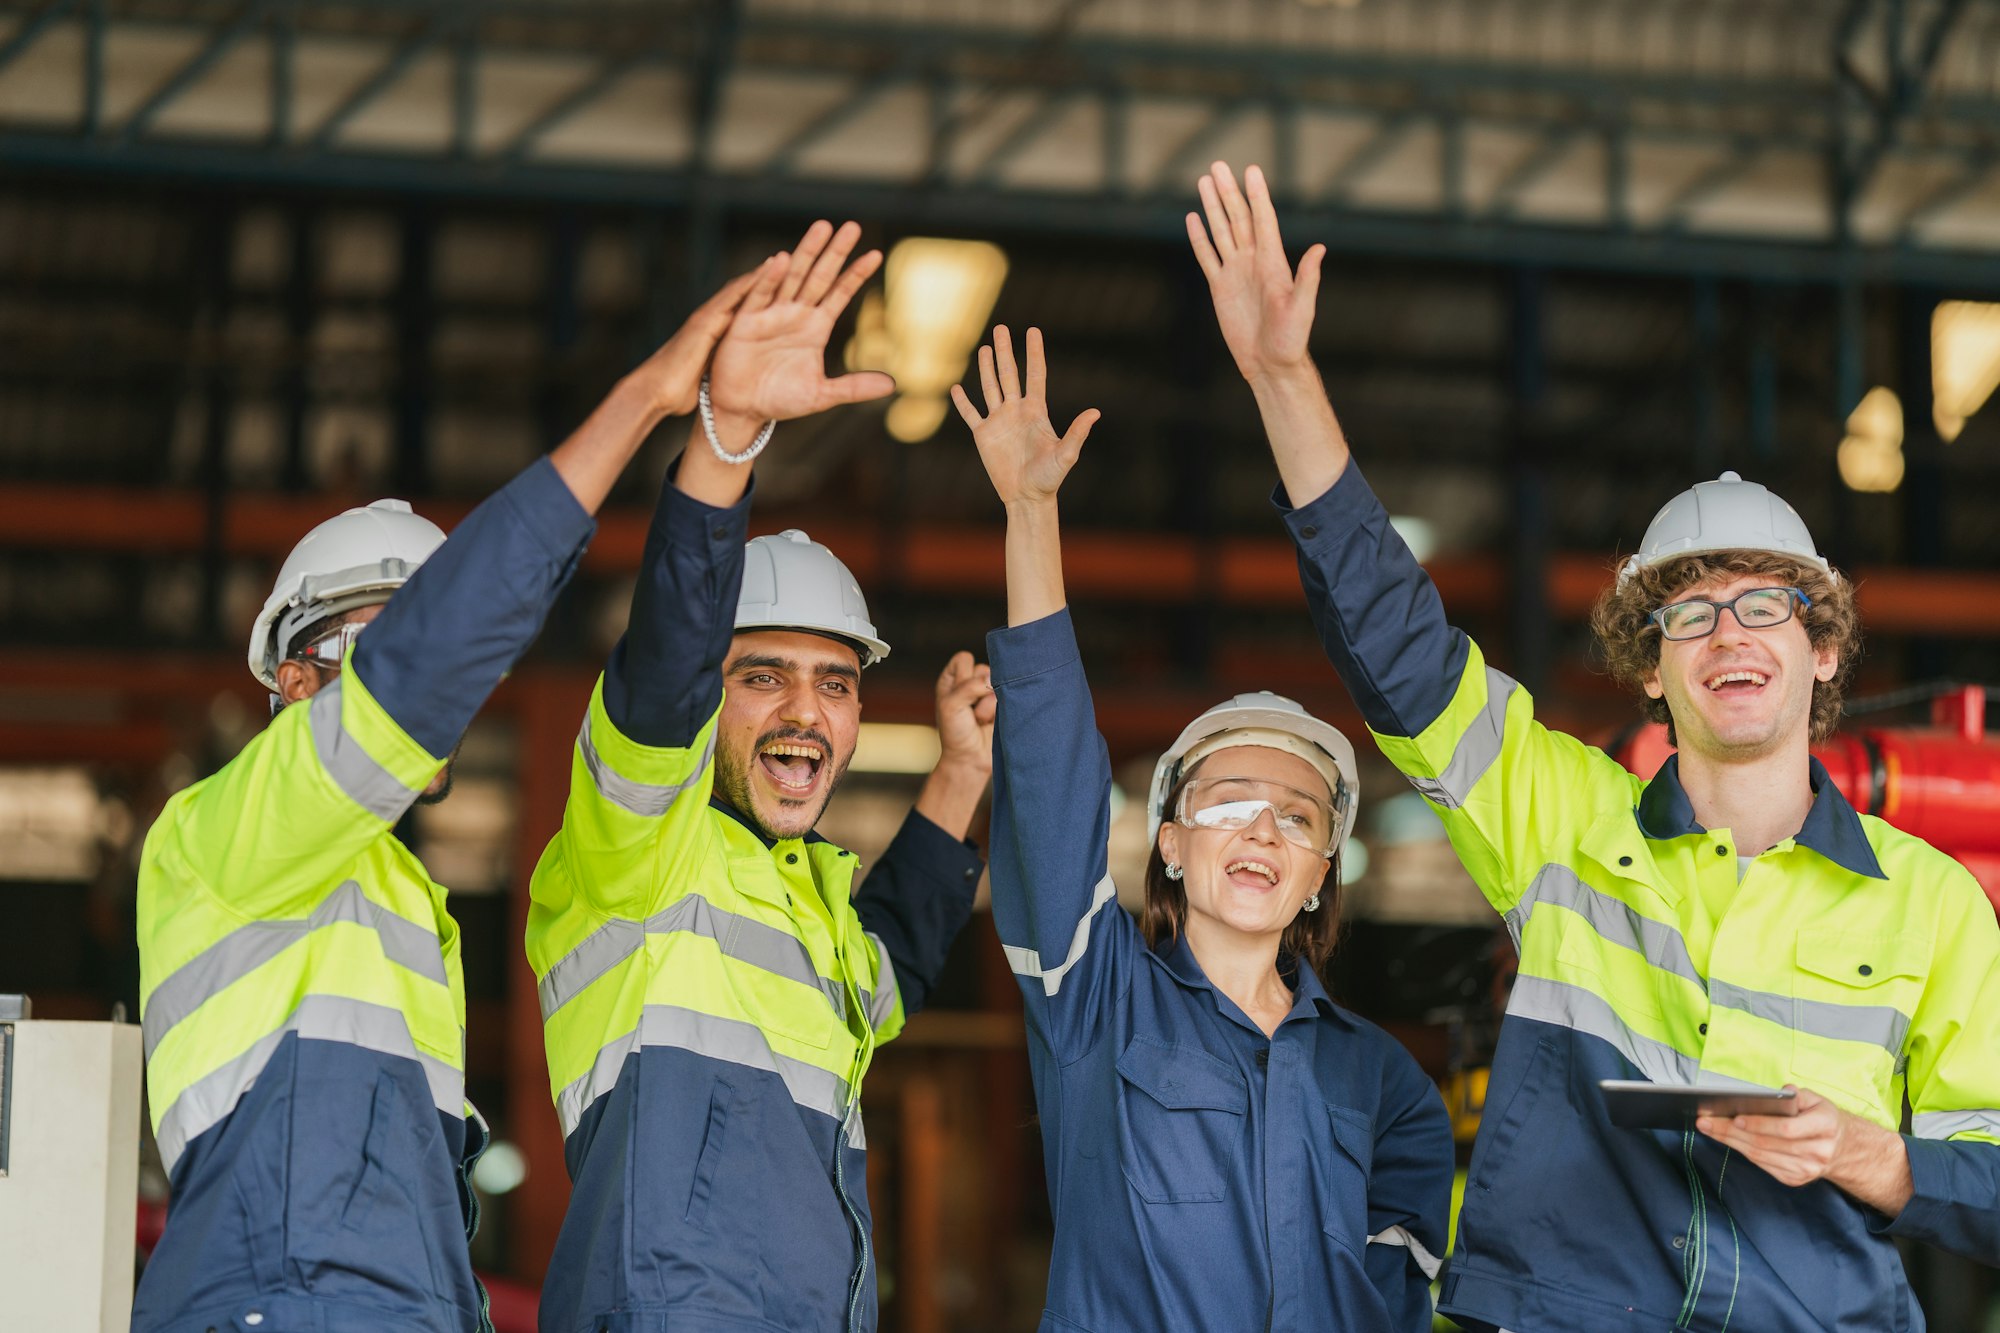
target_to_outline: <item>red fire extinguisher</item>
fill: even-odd
[[[1812,751],[1854,808],[1919,837],[1961,862],[1974,874],[2000,913],[2000,735],[1988,736],[1985,725],[1986,687],[1974,685],[1919,689],[1850,704],[1847,713],[1864,715],[1929,699],[1932,711],[1928,727],[1862,727],[1839,731]],[[1631,771],[1649,778],[1672,752],[1664,724],[1647,724],[1626,735],[1614,748],[1615,757]]]

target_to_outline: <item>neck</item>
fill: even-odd
[[[1188,945],[1207,978],[1269,1035],[1292,1007],[1293,995],[1277,970],[1277,952],[1283,934],[1254,935],[1230,929],[1190,911],[1185,926]]]
[[[1696,821],[1706,829],[1730,829],[1740,855],[1757,855],[1799,832],[1814,800],[1809,773],[1810,749],[1802,735],[1797,743],[1753,759],[1725,760],[1681,750],[1678,772]]]

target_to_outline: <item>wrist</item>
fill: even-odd
[[[655,377],[647,375],[642,367],[629,373],[615,384],[606,400],[622,411],[636,417],[647,432],[669,417],[684,413],[688,409]],[[678,397],[682,399],[691,397],[692,389]]]
[[[1303,394],[1324,395],[1323,384],[1316,365],[1308,356],[1295,361],[1282,363],[1264,362],[1244,370],[1245,379],[1259,399],[1281,399]]]

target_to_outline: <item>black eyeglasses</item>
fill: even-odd
[[[1649,617],[1668,641],[1681,641],[1704,637],[1713,633],[1725,609],[1731,610],[1740,625],[1747,629],[1766,629],[1792,620],[1796,607],[1811,607],[1810,599],[1797,586],[1748,589],[1731,600],[1689,599],[1654,610]]]

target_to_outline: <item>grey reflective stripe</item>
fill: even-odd
[[[1435,1280],[1442,1265],[1442,1260],[1433,1254],[1405,1227],[1397,1225],[1367,1236],[1367,1243],[1406,1247],[1426,1278],[1430,1280]]]
[[[1959,1134],[1974,1133],[2000,1139],[2000,1110],[1988,1109],[1915,1113],[1912,1122],[1915,1136],[1924,1139],[1943,1140]]]
[[[711,1059],[778,1074],[796,1104],[842,1123],[848,1112],[848,1085],[844,1079],[814,1065],[772,1052],[764,1033],[755,1024],[671,1006],[646,1005],[637,1028],[601,1047],[590,1070],[560,1091],[555,1102],[565,1137],[574,1132],[588,1108],[615,1087],[626,1059],[646,1046],[686,1050]]]
[[[1553,1024],[1606,1041],[1653,1082],[1668,1084],[1693,1084],[1699,1071],[1699,1060],[1629,1028],[1604,998],[1580,986],[1524,974],[1517,979],[1506,1013]]]
[[[1651,965],[1706,988],[1707,983],[1693,963],[1682,934],[1673,927],[1647,917],[1619,899],[1585,883],[1568,867],[1550,862],[1538,873],[1523,901],[1506,915],[1518,945],[1520,928],[1526,924],[1534,904],[1544,902],[1567,909],[1588,921],[1598,937],[1642,955]]]
[[[309,707],[309,720],[317,757],[327,773],[350,799],[382,820],[393,823],[421,795],[422,787],[410,788],[362,748],[342,723],[342,681],[337,679],[314,694]]]
[[[804,943],[790,933],[718,907],[692,892],[641,922],[623,918],[609,920],[551,967],[537,986],[544,1022],[566,1003],[641,948],[646,934],[686,933],[712,939],[726,956],[820,991],[843,1024],[846,1019],[846,995],[842,983],[820,976]]]
[[[713,753],[715,734],[710,730],[702,752],[693,769],[694,776],[676,784],[651,784],[635,781],[618,773],[602,760],[592,741],[590,715],[587,710],[577,741],[587,769],[599,794],[612,803],[640,817],[655,818],[664,814],[682,792],[692,785],[709,764]]]
[[[1745,1012],[1792,1030],[1827,1039],[1861,1042],[1880,1047],[1900,1059],[1911,1020],[1894,1007],[1849,1005],[1779,995],[1746,989],[1720,979],[1711,981],[1710,992],[1712,1003]]]
[[[872,995],[863,991],[865,1010],[870,1028],[879,1028],[892,1015],[897,996],[897,979],[889,952],[882,939],[873,932],[863,932],[874,946],[878,959],[879,967],[876,987]]]
[[[417,1048],[402,1013],[393,1008],[339,996],[307,995],[280,1027],[258,1039],[247,1050],[186,1087],[160,1118],[157,1137],[165,1170],[170,1174],[188,1144],[229,1115],[254,1082],[287,1032],[297,1032],[302,1039],[340,1042],[421,1063],[435,1107],[456,1117],[465,1107],[463,1071]]]
[[[1013,972],[1018,976],[1041,979],[1046,996],[1054,997],[1059,991],[1063,978],[1082,958],[1088,946],[1090,929],[1094,919],[1103,908],[1115,899],[1115,885],[1108,874],[1096,884],[1090,904],[1075,928],[1064,960],[1054,968],[1046,968],[1038,951],[1032,948],[1003,944],[1003,951]]]
[[[1497,669],[1487,665],[1485,674],[1488,698],[1484,707],[1473,719],[1459,739],[1450,760],[1442,771],[1434,777],[1410,777],[1411,785],[1435,803],[1447,809],[1459,809],[1467,800],[1473,787],[1498,759],[1502,751],[1507,705],[1518,684]]]
[[[234,930],[162,980],[144,1000],[142,1021],[145,1052],[149,1059],[165,1034],[219,992],[318,929],[341,922],[361,925],[375,932],[386,959],[441,985],[449,986],[440,940],[434,933],[367,898],[358,882],[349,879],[334,890],[305,918],[256,921]]]

